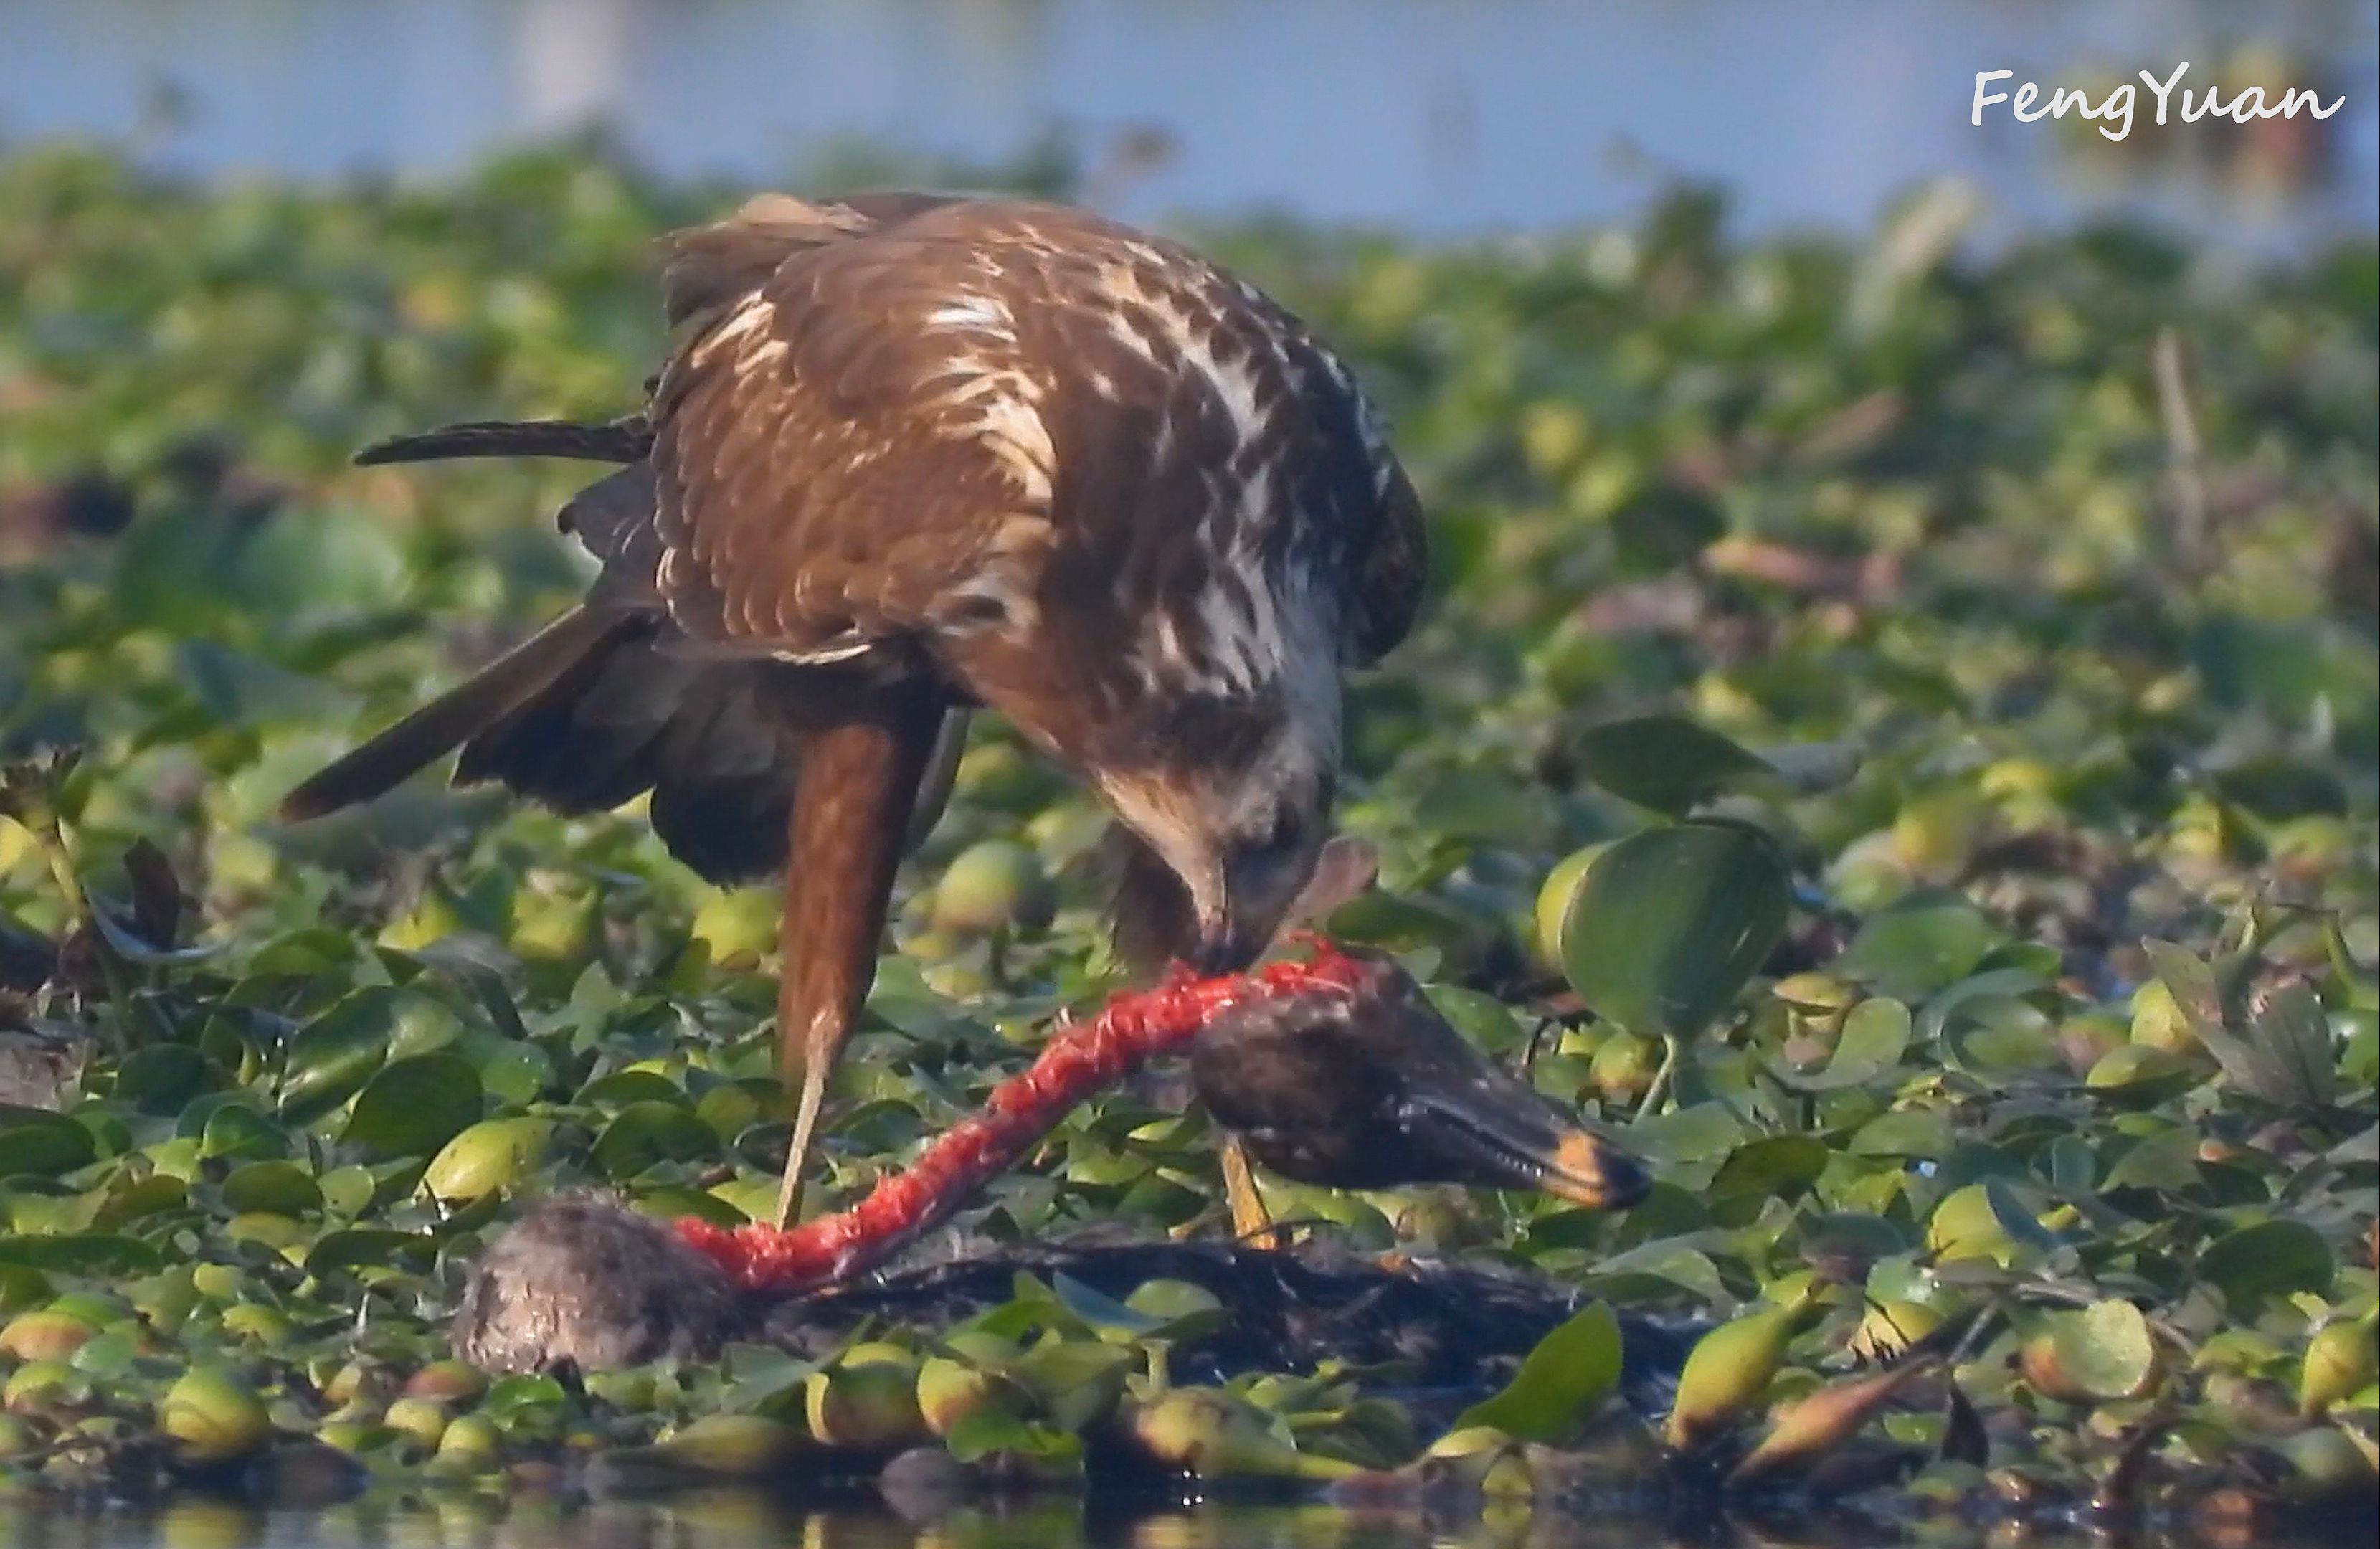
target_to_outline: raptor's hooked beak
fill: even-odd
[[[1650,1177],[1639,1161],[1572,1120],[1536,1092],[1493,1069],[1484,1067],[1463,1084],[1408,1092],[1398,1110],[1402,1128],[1415,1153],[1412,1165],[1418,1174],[1475,1186],[1540,1189],[1595,1210],[1621,1209],[1639,1201],[1649,1189]]]
[[[1228,908],[1215,919],[1199,922],[1197,938],[1188,956],[1189,966],[1201,975],[1216,975],[1237,972],[1252,964],[1269,945],[1272,932],[1269,929],[1261,933],[1245,929]]]

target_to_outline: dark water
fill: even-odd
[[[1541,227],[1624,216],[1678,177],[1723,183],[1746,227],[1866,226],[1888,200],[1924,180],[1954,176],[1985,196],[1986,235],[2118,211],[2146,213],[2226,248],[2272,250],[2380,225],[2380,19],[2369,0],[1687,0],[1639,5],[1566,0],[0,0],[0,134],[134,136],[162,164],[211,175],[452,172],[505,143],[599,121],[656,169],[781,182],[848,140],[998,163],[1057,128],[1077,137],[1110,205],[1129,217],[1272,208],[1433,234]],[[2054,124],[1969,123],[1974,73],[2002,67],[2048,86],[2192,61],[2190,83],[2238,76],[2246,42],[2279,48],[2289,78],[2348,104],[2304,140],[2245,153],[2245,131],[2159,141],[2137,125],[2126,155],[2082,152]]]

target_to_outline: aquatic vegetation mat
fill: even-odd
[[[293,779],[565,605],[580,575],[550,521],[570,473],[539,465],[350,470],[356,446],[466,414],[606,416],[630,402],[657,348],[650,239],[734,202],[727,191],[657,187],[583,150],[520,156],[447,187],[183,189],[101,153],[47,149],[0,167],[0,1485],[43,1510],[183,1487],[290,1501],[670,1489],[710,1479],[877,1490],[961,1515],[1001,1494],[1283,1491],[1360,1523],[1475,1522],[1557,1510],[1717,1517],[1852,1509],[1898,1532],[2084,1518],[2238,1543],[2290,1520],[2367,1533],[2374,1483],[2380,1021],[2380,270],[2370,244],[2242,274],[2140,230],[2097,230],[1961,257],[1921,202],[1864,240],[1735,243],[1711,201],[1680,194],[1633,228],[1453,249],[1263,225],[1196,235],[1331,336],[1385,405],[1432,517],[1434,602],[1417,638],[1352,691],[1344,828],[1377,856],[1379,881],[1326,921],[1331,938],[1395,954],[1466,1040],[1645,1159],[1651,1194],[1620,1214],[1513,1191],[1261,1189],[1304,1268],[1214,1270],[1225,1220],[1212,1127],[1161,1065],[1075,1110],[887,1281],[941,1275],[908,1304],[764,1307],[722,1347],[603,1371],[485,1372],[455,1358],[448,1325],[473,1271],[538,1201],[574,1191],[727,1233],[769,1211],[790,1123],[771,1064],[774,896],[707,888],[666,859],[634,811],[577,821],[420,781],[362,811],[293,829],[269,814]],[[1101,941],[1101,813],[993,724],[976,727],[949,813],[905,873],[904,909],[830,1111],[827,1205],[854,1203],[1124,982]],[[1473,1287],[1527,1331],[1450,1369],[1425,1299],[1342,1336],[1287,1314],[1359,1276]],[[1227,1333],[1262,1311],[1279,1348]]]

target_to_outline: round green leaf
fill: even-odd
[[[1724,823],[1688,823],[1647,830],[1614,844],[1588,871],[1563,924],[1560,942],[1563,969],[1573,988],[1599,1014],[1634,1031],[1684,1036],[1699,1031],[1726,1007],[1782,937],[1790,902],[1790,879],[1771,843],[1751,831]]]
[[[329,1232],[318,1240],[306,1257],[306,1273],[318,1276],[350,1268],[372,1269],[401,1260],[419,1260],[436,1251],[434,1239],[423,1234],[379,1228],[358,1227]]]
[[[88,1165],[97,1159],[97,1148],[90,1130],[65,1116],[44,1110],[26,1108],[0,1108],[0,1177],[25,1174],[55,1176]]]
[[[321,1207],[324,1196],[311,1173],[285,1161],[251,1162],[235,1169],[225,1179],[223,1188],[225,1202],[237,1213],[264,1212],[296,1217]]]
[[[345,1139],[363,1145],[383,1159],[431,1153],[480,1117],[481,1089],[477,1071],[468,1060],[453,1054],[436,1053],[395,1062],[378,1073],[358,1098],[345,1131]]]
[[[1586,776],[1608,792],[1672,817],[1682,817],[1696,804],[1739,778],[1774,774],[1767,762],[1726,738],[1694,722],[1677,716],[1656,714],[1609,721],[1590,728],[1579,736],[1577,747]]]
[[[1823,1140],[1807,1135],[1777,1135],[1757,1140],[1737,1149],[1721,1167],[1709,1187],[1713,1196],[1760,1195],[1793,1200],[1823,1173],[1832,1154]]]
[[[205,1120],[200,1136],[200,1153],[206,1157],[268,1159],[285,1157],[289,1152],[288,1137],[278,1125],[242,1101],[225,1104],[213,1110]]]
[[[694,1160],[714,1154],[720,1145],[716,1134],[685,1107],[675,1103],[646,1101],[632,1103],[619,1112],[596,1140],[589,1157],[595,1168],[615,1181],[632,1177],[659,1162]]]
[[[535,1116],[514,1116],[477,1122],[457,1134],[441,1149],[424,1174],[423,1186],[436,1198],[454,1201],[475,1200],[516,1184],[542,1162],[555,1124],[552,1119]]]
[[[1839,970],[1873,983],[1880,993],[1907,1000],[1923,999],[1971,974],[1998,938],[1998,929],[1962,895],[1937,892],[1914,895],[1869,918],[1836,966]]]
[[[1611,1309],[1596,1300],[1549,1333],[1532,1349],[1510,1383],[1497,1394],[1467,1409],[1455,1422],[1455,1429],[1489,1425],[1520,1439],[1552,1444],[1565,1440],[1615,1386],[1621,1375],[1623,1352],[1621,1333]]]
[[[2252,1317],[2267,1299],[2297,1292],[2322,1294],[2330,1287],[2335,1264],[2329,1248],[2314,1229],[2295,1221],[2271,1220],[2234,1231],[2210,1243],[2200,1254],[2197,1266],[2200,1276],[2221,1290],[2234,1316]]]
[[[77,1275],[107,1278],[152,1273],[161,1266],[162,1260],[157,1248],[132,1237],[103,1233],[67,1233],[55,1235],[0,1237],[0,1262]]]
[[[146,1114],[161,1116],[177,1113],[193,1097],[220,1084],[220,1073],[204,1053],[192,1044],[166,1043],[140,1048],[126,1057],[116,1075],[115,1096]]]
[[[2053,1338],[2060,1368],[2080,1386],[2102,1399],[2122,1399],[2143,1391],[2154,1371],[2156,1356],[2154,1337],[2141,1311],[2128,1301],[2109,1298],[2079,1311],[2053,1315]]]
[[[684,1089],[667,1078],[647,1069],[619,1070],[586,1084],[577,1094],[577,1103],[597,1106],[623,1106],[638,1102],[658,1102],[684,1105],[689,1101]]]
[[[395,991],[388,986],[364,986],[346,995],[298,1032],[292,1041],[280,1095],[280,1111],[285,1118],[302,1124],[329,1112],[363,1087],[386,1061],[390,1036],[395,1026]]]

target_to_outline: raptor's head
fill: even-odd
[[[1148,714],[1135,734],[1131,753],[1107,763],[1096,774],[1102,793],[1138,844],[1128,857],[1117,905],[1119,945],[1145,962],[1176,957],[1208,974],[1243,969],[1264,951],[1305,888],[1329,839],[1339,763],[1339,697],[1334,680],[1323,690],[1298,695],[1275,685],[1250,696],[1180,696]]]

